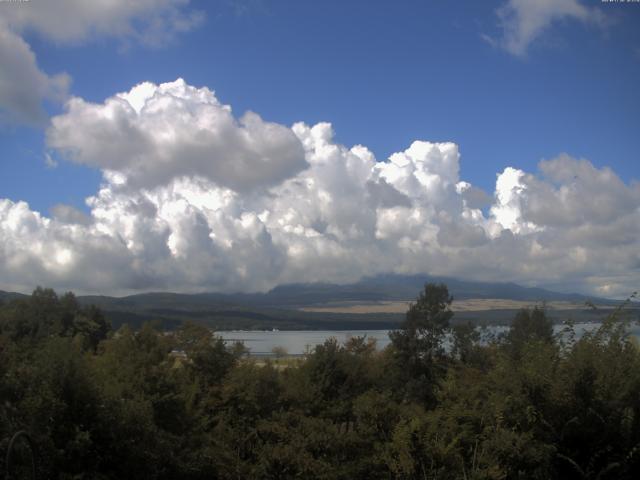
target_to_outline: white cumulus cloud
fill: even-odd
[[[101,104],[91,104],[79,98],[72,98],[67,104],[65,113],[53,118],[46,135],[49,146],[65,153],[72,161],[119,173],[123,182],[134,188],[159,186],[178,176],[201,176],[221,185],[241,192],[276,184],[306,167],[302,145],[290,128],[263,121],[256,113],[248,112],[236,121],[229,106],[221,104],[209,89],[192,87],[180,79],[174,82],[158,85],[147,83],[140,84],[128,92],[113,96]]]
[[[88,292],[119,293],[154,290],[195,291],[263,291],[282,283],[323,281],[348,282],[379,273],[426,273],[496,281],[512,281],[608,295],[625,295],[637,288],[640,277],[640,185],[622,181],[613,171],[565,154],[541,162],[536,173],[510,167],[498,174],[493,197],[460,178],[463,165],[457,144],[417,141],[381,162],[363,145],[349,147],[336,143],[330,123],[281,125],[265,122],[253,113],[236,120],[228,106],[220,104],[209,89],[191,87],[181,80],[163,85],[143,84],[96,105],[72,98],[65,113],[53,119],[47,140],[61,162],[66,158],[102,169],[105,178],[98,192],[87,200],[89,215],[65,205],[54,206],[51,219],[31,210],[26,203],[0,199],[0,289],[30,290],[36,283]]]

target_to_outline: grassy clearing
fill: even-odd
[[[388,302],[360,303],[347,302],[335,303],[318,306],[301,308],[300,311],[323,313],[362,314],[381,313],[405,313],[409,305],[410,301],[390,301]],[[452,305],[453,312],[461,312],[501,310],[518,310],[524,308],[531,308],[540,304],[539,302],[529,301],[498,299],[466,299],[462,300],[455,300]],[[545,303],[546,309],[559,311],[570,310],[576,310],[587,309],[586,304],[564,301],[556,301]],[[613,308],[609,306],[599,306],[599,308],[608,309]]]
[[[245,358],[243,361],[252,363],[258,367],[263,367],[269,364],[277,370],[284,370],[290,368],[296,368],[306,361],[306,357],[298,355],[299,356],[287,355],[289,356],[277,357],[254,357],[250,356]]]

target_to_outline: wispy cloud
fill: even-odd
[[[0,3],[0,13],[12,29],[18,32],[29,31],[58,43],[75,44],[85,42],[97,37],[111,37],[123,39],[132,39],[151,44],[164,43],[176,35],[190,30],[200,25],[204,17],[202,12],[189,7],[189,0],[122,0],[100,1],[72,0],[33,0],[20,4],[9,2]]]
[[[501,31],[500,35],[496,37],[484,34],[481,36],[493,46],[501,48],[516,56],[525,56],[530,46],[555,24],[567,20],[577,21],[582,23],[603,26],[608,23],[608,19],[602,11],[595,7],[584,6],[579,0],[509,0],[496,11]]]
[[[53,169],[58,167],[58,163],[49,152],[45,152],[44,157],[44,161],[47,168]]]

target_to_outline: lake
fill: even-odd
[[[348,331],[336,330],[319,330],[317,331],[221,331],[215,332],[229,343],[236,341],[242,342],[249,350],[251,355],[258,356],[271,356],[274,348],[279,347],[284,348],[289,355],[302,355],[312,350],[316,345],[321,344],[331,337],[335,337],[340,343],[345,343],[350,337],[365,336],[376,339],[378,349],[384,349],[390,342],[387,330],[352,330]],[[575,325],[576,336],[581,336],[584,332],[592,330],[598,327],[600,323],[580,323]],[[498,334],[506,331],[509,327],[496,326],[487,328],[487,334]],[[640,339],[640,326],[632,323],[631,333]],[[557,333],[563,329],[565,325],[555,325],[553,330]]]

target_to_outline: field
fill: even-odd
[[[578,322],[602,321],[615,307],[613,304],[597,305],[595,309],[583,303],[568,301],[550,301],[545,303],[526,300],[492,299],[463,299],[452,303],[452,309],[455,313],[452,323],[462,323],[471,322],[478,325],[509,325],[518,310],[538,306],[544,306],[550,319],[555,323],[561,323],[568,319]],[[348,315],[352,317],[371,315],[397,315],[400,320],[409,307],[410,301],[384,301],[382,302],[335,302],[301,308],[298,310],[309,313],[332,315]]]
[[[300,308],[301,311],[325,313],[365,314],[378,313],[405,313],[409,307],[410,301],[391,301],[387,302],[360,303],[356,302],[336,302],[324,305]],[[467,299],[452,302],[452,311],[457,312],[478,312],[500,310],[516,310],[524,308],[532,308],[542,303],[537,302],[518,300],[494,299]],[[562,301],[552,301],[544,304],[548,311],[567,311],[588,309],[587,305],[574,302]],[[610,309],[614,307],[608,306],[598,306],[598,309]]]

